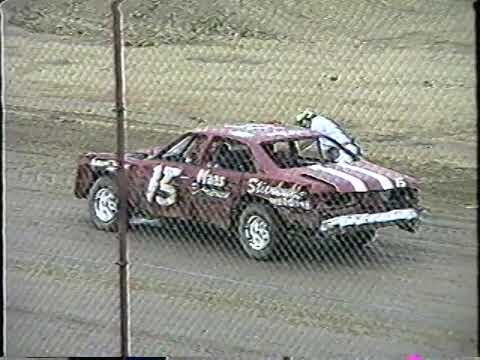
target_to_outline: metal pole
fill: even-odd
[[[4,99],[5,82],[4,67],[4,22],[3,5],[7,0],[0,0],[0,115],[2,130],[2,139],[1,137],[2,145],[1,155],[2,161],[2,170],[5,163],[5,155],[3,150],[5,131],[5,113],[6,115]],[[0,357],[5,356],[6,350],[6,317],[5,304],[6,279],[5,275],[6,271],[5,262],[5,244],[6,246],[4,229],[2,226],[1,254],[2,280],[1,293],[1,305],[2,307],[0,316],[1,328],[1,332]],[[4,218],[4,202],[5,204],[4,192],[2,191],[1,215],[2,221]],[[5,179],[2,171],[1,179],[2,189],[5,183]]]
[[[123,15],[121,11],[120,6],[123,0],[113,0],[111,5],[113,17],[114,55],[115,85],[116,112],[117,118],[117,159],[119,165],[117,175],[119,202],[119,215],[118,230],[119,252],[119,259],[118,263],[119,267],[120,303],[121,339],[121,355],[124,360],[130,355],[130,320],[129,297],[129,260],[127,235],[128,225],[128,215],[127,211],[128,203],[127,197],[128,191],[128,186],[125,168],[126,126],[125,85],[125,77],[123,27]]]

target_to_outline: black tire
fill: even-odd
[[[241,245],[248,256],[258,260],[269,260],[277,251],[282,242],[282,226],[277,216],[271,207],[260,203],[253,203],[246,206],[239,217],[238,226],[238,232]],[[253,241],[252,236],[258,236],[267,244],[261,247],[259,241]],[[255,227],[258,226],[255,230],[257,234],[253,235],[252,231]],[[262,236],[267,233],[268,236]],[[268,241],[265,240],[268,237]]]
[[[113,232],[118,230],[118,211],[113,211],[113,206],[105,205],[100,205],[101,199],[106,199],[107,194],[110,194],[115,197],[110,199],[108,203],[113,205],[114,201],[118,207],[118,187],[114,179],[108,176],[102,176],[95,181],[89,192],[88,201],[89,212],[91,220],[95,227],[100,230]],[[107,208],[107,212],[103,213],[98,208]],[[108,209],[111,209],[110,215],[112,215],[110,220],[107,215]]]

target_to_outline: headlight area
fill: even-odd
[[[361,200],[361,196],[356,193],[342,193],[333,192],[329,193],[316,194],[311,196],[313,205],[315,209],[320,210],[326,210],[347,208],[358,204]]]
[[[276,212],[280,215],[281,221],[286,225],[296,227],[314,227],[318,222],[318,213],[315,209],[316,199],[317,195],[313,195],[306,189],[301,189],[303,190],[293,195],[295,196],[261,196],[263,199],[268,201]]]
[[[304,196],[291,199],[280,198],[274,199],[270,198],[269,201],[282,216],[285,222],[292,224],[297,224],[308,227],[314,227],[319,226],[317,222],[340,216],[347,216],[353,214],[373,214],[386,212],[396,210],[418,208],[418,190],[407,188],[397,188],[392,190],[380,191],[373,191],[353,193],[340,193],[336,192],[312,193],[304,192]]]
[[[359,211],[361,210],[351,204],[358,205],[358,198],[355,194],[347,193],[343,194],[335,192],[330,192],[326,193],[307,193],[303,201],[308,201],[309,205],[308,208],[295,206],[296,207],[282,206],[275,207],[285,223],[292,226],[296,229],[301,228],[308,228],[312,230],[318,228],[319,221],[333,217]]]
[[[403,188],[398,188],[383,192],[385,198],[381,198],[384,202],[390,204],[392,208],[398,209],[402,208],[417,207],[419,202],[418,190],[410,187]]]
[[[336,214],[351,210],[371,212],[380,212],[390,210],[408,208],[417,208],[419,201],[418,190],[406,187],[407,188],[398,188],[382,191],[373,191],[353,193],[339,193],[333,192],[313,195],[312,200],[313,208],[322,214]]]

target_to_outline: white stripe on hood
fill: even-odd
[[[384,190],[389,190],[394,188],[394,186],[391,180],[387,177],[381,174],[368,170],[364,168],[345,163],[339,163],[335,164],[343,168],[349,169],[356,172],[369,176],[373,178],[379,182]]]
[[[352,186],[356,192],[364,192],[368,191],[368,189],[365,183],[360,179],[356,177],[341,171],[320,165],[321,164],[316,164],[308,167],[312,170],[322,171],[332,175],[343,179],[349,182]]]

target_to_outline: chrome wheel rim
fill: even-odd
[[[95,195],[94,202],[94,206],[95,214],[100,221],[107,223],[114,219],[118,210],[118,200],[113,191],[108,188],[101,188]]]
[[[255,215],[250,217],[247,221],[244,229],[245,235],[248,241],[248,245],[254,250],[259,251],[265,249],[271,241],[270,236],[270,230],[269,225],[262,217]]]

